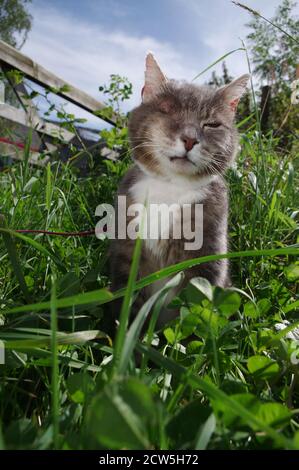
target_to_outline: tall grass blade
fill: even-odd
[[[207,67],[201,72],[192,79],[192,81],[194,81],[201,76],[210,69],[217,64],[222,61],[230,55],[238,51],[242,51],[245,49],[243,48],[237,48],[225,54],[219,58]]]
[[[0,421],[0,450],[5,450],[5,445],[3,437],[2,427],[2,423]]]
[[[164,286],[157,292],[147,300],[138,313],[131,325],[126,336],[120,360],[118,369],[120,374],[124,374],[127,368],[130,359],[140,335],[143,326],[146,320],[154,305],[161,299],[165,300],[167,295],[170,290],[179,285],[183,277],[182,272],[172,279]],[[160,302],[161,307],[163,302]]]
[[[49,212],[50,212],[51,206],[52,188],[52,178],[51,165],[50,161],[47,165],[47,172],[46,191],[46,207],[48,211]]]
[[[99,330],[89,330],[85,331],[79,331],[72,333],[67,333],[57,332],[56,339],[58,345],[76,345],[83,344],[89,341],[97,339],[107,339],[109,342],[109,339],[107,335]],[[52,338],[46,336],[42,337],[37,335],[30,335],[32,338],[20,339],[6,340],[5,339],[5,334],[1,334],[1,338],[5,340],[5,343],[5,349],[32,349],[45,347],[49,347],[52,343]],[[23,336],[18,333],[17,336]]]
[[[57,316],[56,293],[56,280],[54,274],[52,277],[51,302],[51,330],[52,334],[51,339],[52,366],[52,378],[51,382],[52,402],[52,413],[53,435],[53,441],[54,449],[58,449],[59,443],[59,374],[58,353],[57,330]]]
[[[90,304],[99,305],[104,304],[109,302],[116,298],[122,297],[124,294],[124,289],[122,289],[118,295],[114,295],[109,291],[105,288],[96,290],[63,298],[56,301],[57,305],[57,308],[66,308],[75,306],[86,305],[92,305]],[[25,312],[30,311],[36,311],[49,310],[51,304],[49,301],[45,301],[34,304],[26,305],[14,308],[9,310],[3,311],[4,314],[9,314]]]
[[[120,363],[123,349],[125,341],[125,337],[129,320],[130,313],[135,285],[137,277],[142,245],[142,240],[138,235],[135,245],[131,267],[127,286],[125,290],[124,297],[121,309],[119,321],[119,325],[115,341],[114,352],[113,357],[112,376],[119,372],[120,372]]]
[[[13,230],[5,228],[0,227],[0,233],[5,234],[7,234],[18,238],[24,241],[33,247],[41,253],[53,260],[54,263],[64,271],[65,271],[65,266],[61,260],[51,251],[46,248],[38,242],[37,241],[26,236],[21,233],[16,232]]]
[[[164,279],[194,266],[211,261],[215,261],[221,259],[233,259],[250,257],[254,258],[264,256],[271,257],[287,255],[299,255],[299,247],[296,245],[274,249],[248,250],[223,254],[206,256],[184,261],[180,263],[166,267],[139,280],[129,288],[135,290],[139,290],[159,280]],[[70,307],[74,305],[83,305],[94,304],[101,305],[122,297],[126,294],[127,289],[121,289],[113,294],[106,289],[100,289],[57,300],[57,308]],[[50,307],[50,302],[42,302],[38,303],[17,307],[3,311],[3,314],[11,314],[32,311],[48,310]]]
[[[10,261],[15,275],[19,283],[19,284],[27,303],[30,303],[31,300],[28,288],[25,279],[14,241],[10,234],[5,231],[2,231],[2,235],[3,239]],[[2,229],[6,229],[6,224],[5,217],[0,214],[0,234]]]
[[[23,157],[23,165],[22,163],[23,171],[23,181],[22,185],[24,189],[27,182],[28,176],[28,171],[30,155],[31,151],[32,137],[32,129],[31,126],[28,130],[27,136],[24,149]]]
[[[197,436],[196,435],[195,444],[195,450],[204,450],[206,449],[211,437],[215,430],[216,426],[216,419],[213,413],[209,417],[200,429]]]
[[[147,276],[136,283],[136,287],[139,289],[151,284],[154,282],[175,274],[178,272],[183,271],[189,268],[206,262],[219,260],[220,259],[230,259],[252,257],[252,258],[257,257],[267,256],[272,257],[283,255],[299,255],[299,247],[296,245],[288,247],[275,249],[250,250],[242,251],[238,252],[228,253],[217,255],[211,255],[207,256],[184,261],[175,265],[172,265],[154,273]]]
[[[299,44],[299,41],[278,25],[274,23],[270,20],[259,13],[258,11],[251,8],[246,5],[236,1],[232,0],[232,3],[239,7],[244,9],[246,10],[253,15],[258,17],[262,19],[273,27],[277,29],[296,43]]]

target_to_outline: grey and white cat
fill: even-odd
[[[143,243],[139,272],[140,278],[167,266],[187,259],[227,252],[227,242],[228,197],[223,175],[235,158],[238,145],[238,134],[234,124],[235,112],[239,100],[246,89],[249,75],[245,75],[219,89],[166,79],[152,54],[148,54],[146,59],[145,83],[142,92],[142,103],[132,111],[129,123],[129,135],[135,164],[129,170],[121,182],[118,194],[127,197],[127,205],[135,203],[160,204],[203,204],[203,245],[198,251],[184,249],[185,239],[147,239]],[[112,289],[115,290],[126,285],[130,268],[135,241],[128,239],[115,239],[112,244]],[[229,272],[227,259],[196,266],[185,272],[185,282],[196,276],[204,277],[214,285],[223,286],[229,285]],[[155,284],[140,293],[137,308],[154,292]],[[182,223],[182,218],[174,219],[172,224]],[[132,219],[127,216],[127,224]]]

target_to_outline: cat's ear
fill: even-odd
[[[245,74],[233,81],[227,85],[219,89],[219,91],[223,97],[225,101],[229,106],[233,112],[235,112],[240,99],[245,92],[250,78],[250,74]]]
[[[157,95],[161,89],[161,88],[166,81],[167,80],[165,76],[161,70],[152,53],[148,53],[146,57],[145,80],[144,86],[141,93],[142,97],[142,101],[145,103],[149,101]]]

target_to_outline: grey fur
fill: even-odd
[[[202,248],[198,251],[184,251],[184,240],[163,240],[167,245],[163,256],[159,259],[152,255],[143,245],[139,274],[142,277],[165,266],[180,262],[186,259],[225,252],[227,248],[227,230],[228,208],[227,188],[222,176],[234,160],[238,145],[238,134],[234,124],[234,104],[245,89],[248,76],[244,76],[226,87],[216,90],[210,87],[202,86],[171,80],[162,83],[153,98],[140,105],[132,111],[129,124],[129,134],[135,165],[128,171],[120,185],[119,194],[126,195],[130,202],[134,202],[131,190],[133,185],[148,173],[161,180],[172,181],[179,185],[181,180],[188,186],[210,175],[216,176],[207,186],[204,201],[204,238]],[[115,290],[126,285],[134,246],[132,240],[115,240],[112,245],[112,288]],[[193,267],[186,272],[186,280],[196,276],[206,277],[213,285],[226,286],[230,284],[228,263],[226,259]],[[179,141],[186,133],[197,141],[200,152],[194,156],[195,164],[187,162],[186,166],[181,158],[169,157],[173,143]],[[145,289],[139,297],[141,304],[151,293],[151,289]],[[190,152],[186,152],[187,161]]]

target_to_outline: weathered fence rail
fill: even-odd
[[[52,92],[69,102],[105,121],[110,124],[115,125],[116,121],[116,115],[111,118],[101,114],[101,110],[105,108],[104,104],[85,92],[72,85],[48,70],[11,46],[0,40],[0,68],[8,80],[21,106],[22,107],[18,108],[0,100],[0,118],[1,118],[26,127],[31,127],[39,134],[49,153],[57,148],[53,143],[54,138],[68,143],[75,135],[71,132],[52,122],[48,122],[40,117],[34,104],[31,100],[23,84],[14,84],[9,78],[8,72],[16,70],[22,73],[24,77]],[[36,162],[36,155],[32,155],[32,162]],[[13,153],[17,152],[12,152],[13,158],[19,158]]]
[[[58,95],[75,104],[89,112],[94,113],[101,111],[105,106],[104,104],[57,76],[11,46],[0,40],[0,64],[6,68],[20,71],[28,78],[38,84],[51,89],[57,89],[63,91],[57,91],[57,95]],[[102,119],[112,124],[116,123],[114,119],[98,116]]]

